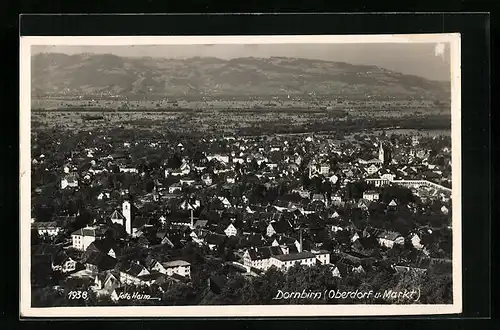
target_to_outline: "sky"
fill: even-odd
[[[42,45],[32,46],[32,53],[53,52],[71,54],[86,53],[111,54],[134,57],[142,56],[171,58],[210,57],[215,57],[223,59],[229,59],[241,57],[256,57],[267,58],[272,56],[305,58],[332,61],[344,62],[352,64],[375,65],[393,71],[419,76],[433,80],[449,81],[451,77],[449,44],[423,43],[389,43],[385,44],[377,43],[361,43],[339,44],[334,44],[227,44],[191,45],[157,45],[117,46],[86,46]]]

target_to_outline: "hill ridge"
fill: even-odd
[[[308,94],[349,96],[370,95],[374,97],[403,97],[445,100],[450,98],[450,82],[435,81],[412,75],[408,75],[371,65],[360,65],[340,62],[290,57],[241,57],[227,60],[214,57],[194,57],[183,59],[174,59],[163,57],[127,57],[110,54],[83,53],[70,55],[62,53],[39,53],[32,56],[32,93],[34,97],[50,94],[73,96],[82,95],[158,95],[162,94],[170,96],[197,95],[215,96],[220,95],[271,95],[275,96],[302,95]]]

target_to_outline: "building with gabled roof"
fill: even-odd
[[[270,260],[270,264],[278,268],[279,269],[283,269],[287,270],[297,264],[303,265],[312,266],[316,265],[318,260],[315,254],[307,251],[302,251],[302,252],[278,255],[273,256]]]
[[[403,245],[405,241],[403,236],[399,233],[390,231],[384,231],[377,235],[377,239],[380,245],[388,248],[392,248],[395,244],[402,245]]]
[[[96,226],[87,226],[75,231],[71,234],[72,240],[72,244],[73,248],[83,251],[85,251],[90,244],[95,241],[104,238],[105,234],[104,228]]]
[[[57,223],[56,221],[50,221],[48,222],[35,222],[31,224],[31,228],[37,231],[37,232],[40,236],[47,235],[53,237],[53,236],[57,236],[61,230],[61,228]]]
[[[292,229],[288,221],[284,221],[282,220],[280,221],[270,222],[266,229],[266,233],[269,238],[275,234],[285,234],[291,230]]]
[[[174,274],[189,278],[190,276],[191,265],[189,262],[182,260],[173,260],[175,261],[170,261],[161,263],[161,264],[167,275],[171,276]]]
[[[61,180],[61,188],[64,189],[68,187],[74,188],[78,187],[78,176],[75,174],[66,174]]]
[[[150,273],[145,267],[141,265],[137,262],[124,262],[117,264],[116,268],[120,274],[120,282],[124,284],[130,284],[139,285],[144,284],[144,281],[139,277],[150,274]]]

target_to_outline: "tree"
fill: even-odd
[[[174,283],[163,295],[162,303],[168,305],[181,305],[179,306],[187,305],[191,305],[195,303],[196,295],[195,291],[192,285],[183,283]]]
[[[246,279],[242,275],[237,273],[229,276],[226,285],[223,289],[220,295],[216,300],[216,304],[227,305],[236,305],[243,304],[243,300],[242,297],[244,288],[246,283]]]
[[[279,289],[281,289],[285,280],[284,274],[273,266],[261,276],[250,279],[243,287],[242,292],[242,304],[275,304],[279,302],[273,299],[276,295]]]

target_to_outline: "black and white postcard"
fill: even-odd
[[[20,163],[21,315],[28,317],[73,317],[348,316],[452,314],[462,312],[461,226],[460,35],[456,34],[401,35],[94,37],[21,37],[20,82]]]

